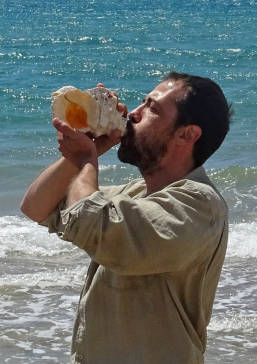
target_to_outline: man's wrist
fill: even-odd
[[[94,166],[97,170],[98,172],[98,157],[96,149],[95,151],[92,151],[89,153],[80,157],[78,160],[78,164],[77,164],[80,171],[82,171],[84,167],[88,164],[90,164]]]
[[[82,172],[87,165],[92,165],[96,170],[98,175],[98,159],[96,158],[85,158],[87,159],[83,159],[80,163],[79,167],[80,173]]]
[[[84,184],[87,185],[91,186],[97,190],[98,188],[98,161],[92,160],[87,160],[86,162],[85,160],[81,166],[81,169],[79,174],[77,178]]]
[[[70,206],[79,200],[90,195],[95,192],[99,189],[98,184],[98,165],[97,161],[93,160],[84,160],[84,165],[81,169],[77,177],[75,178],[70,187],[67,195],[66,206],[68,207]]]

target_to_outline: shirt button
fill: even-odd
[[[84,355],[80,354],[79,356],[78,354],[78,357],[81,361],[84,357]]]

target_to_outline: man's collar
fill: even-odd
[[[211,183],[209,179],[203,166],[199,166],[201,167],[198,167],[186,175],[184,178],[187,179],[195,181],[209,184]]]

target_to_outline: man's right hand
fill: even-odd
[[[117,101],[117,103],[116,107],[118,111],[122,113],[123,117],[125,117],[126,119],[128,112],[127,107],[124,103],[120,103],[119,100],[117,93],[113,91],[110,91],[110,92],[109,96],[112,97],[112,96],[116,97]],[[98,82],[97,87],[104,87],[104,84],[103,83],[99,83]]]
[[[58,149],[62,154],[66,158],[76,166],[80,169],[88,159],[93,160],[95,165],[97,157],[106,152],[120,141],[121,136],[121,132],[117,129],[113,130],[109,136],[103,135],[97,138],[92,138],[89,133],[86,134],[72,128],[67,124],[56,118],[53,120],[53,124],[57,131],[57,137],[59,145]]]

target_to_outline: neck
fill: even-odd
[[[171,163],[167,165],[166,163],[160,165],[160,167],[151,173],[152,172],[146,173],[141,172],[146,182],[147,190],[147,195],[151,194],[155,192],[159,191],[168,185],[182,179],[189,173],[194,169],[194,164],[192,160],[184,161],[185,162],[180,161],[176,163]]]

